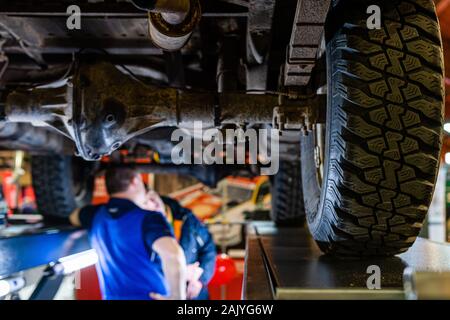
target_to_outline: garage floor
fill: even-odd
[[[250,300],[275,299],[405,299],[408,293],[407,284],[408,280],[406,275],[411,270],[426,276],[430,285],[434,278],[440,285],[433,287],[433,295],[450,298],[449,283],[445,281],[450,279],[445,272],[450,272],[450,245],[430,241],[420,237],[409,251],[396,257],[383,259],[353,260],[340,260],[323,255],[306,229],[276,229],[271,222],[249,224],[249,236],[247,240],[246,275],[245,281],[244,298]],[[368,290],[367,282],[371,274],[367,272],[370,265],[379,267],[381,278],[381,290]]]

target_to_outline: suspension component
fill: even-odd
[[[176,12],[159,12],[151,11],[148,13],[149,29],[149,33],[154,44],[163,49],[169,51],[175,51],[181,49],[188,41],[194,29],[200,20],[201,16],[201,8],[198,0],[186,0],[186,11]]]
[[[150,11],[169,13],[186,13],[189,9],[189,0],[130,0],[138,9]]]
[[[203,128],[212,127],[218,124],[234,124],[261,123],[268,124],[272,123],[273,109],[277,104],[279,97],[272,95],[250,95],[243,93],[224,93],[183,91],[172,88],[162,88],[145,84],[133,76],[125,74],[107,61],[80,61],[74,68],[74,74],[62,83],[25,90],[17,90],[8,94],[5,104],[5,114],[7,121],[31,123],[36,126],[50,126],[74,141],[79,154],[86,160],[98,160],[104,155],[110,154],[128,140],[156,127],[192,127],[194,121],[201,121]]]
[[[272,127],[280,131],[280,133],[284,131],[300,131],[306,136],[312,129],[313,124],[320,122],[323,122],[323,112],[320,106],[326,105],[326,96],[317,95],[303,96],[299,96],[295,97],[295,93],[291,92],[290,95],[293,97],[289,97],[280,96],[278,106],[273,109],[273,118]]]
[[[74,67],[74,73],[64,81],[46,86],[13,91],[7,95],[4,110],[7,122],[31,123],[35,126],[49,126],[74,141],[78,152],[86,160],[96,160],[115,151],[125,142],[156,127],[173,127],[192,128],[195,121],[200,121],[204,129],[226,124],[241,126],[249,124],[272,124],[276,128],[282,130],[307,130],[318,118],[316,104],[320,103],[316,97],[309,99],[284,99],[272,94],[252,94],[229,92],[218,93],[203,91],[185,91],[167,87],[158,87],[146,84],[131,74],[125,74],[109,62],[96,59],[92,60],[79,60]]]

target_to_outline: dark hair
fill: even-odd
[[[106,170],[105,177],[106,187],[108,194],[112,194],[126,191],[131,183],[133,178],[137,176],[137,172],[134,168],[126,167],[119,168],[111,168]]]

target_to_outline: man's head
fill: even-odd
[[[140,175],[137,171],[132,168],[116,168],[108,169],[105,174],[105,178],[106,186],[108,194],[112,197],[117,197],[126,198],[133,201],[137,204],[145,203],[146,199],[146,189],[144,184]]]

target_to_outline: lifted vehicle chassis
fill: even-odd
[[[229,125],[239,126],[269,124],[278,129],[308,130],[317,119],[317,99],[281,99],[277,96],[264,94],[199,92],[172,88],[162,88],[143,83],[121,72],[109,62],[95,60],[90,62],[81,60],[75,62],[73,75],[56,83],[27,90],[17,90],[8,94],[3,111],[8,122],[30,123],[36,126],[50,126],[75,142],[78,153],[86,160],[99,160],[102,156],[109,155],[127,141],[156,127],[192,127],[194,121],[200,121],[205,128]]]

